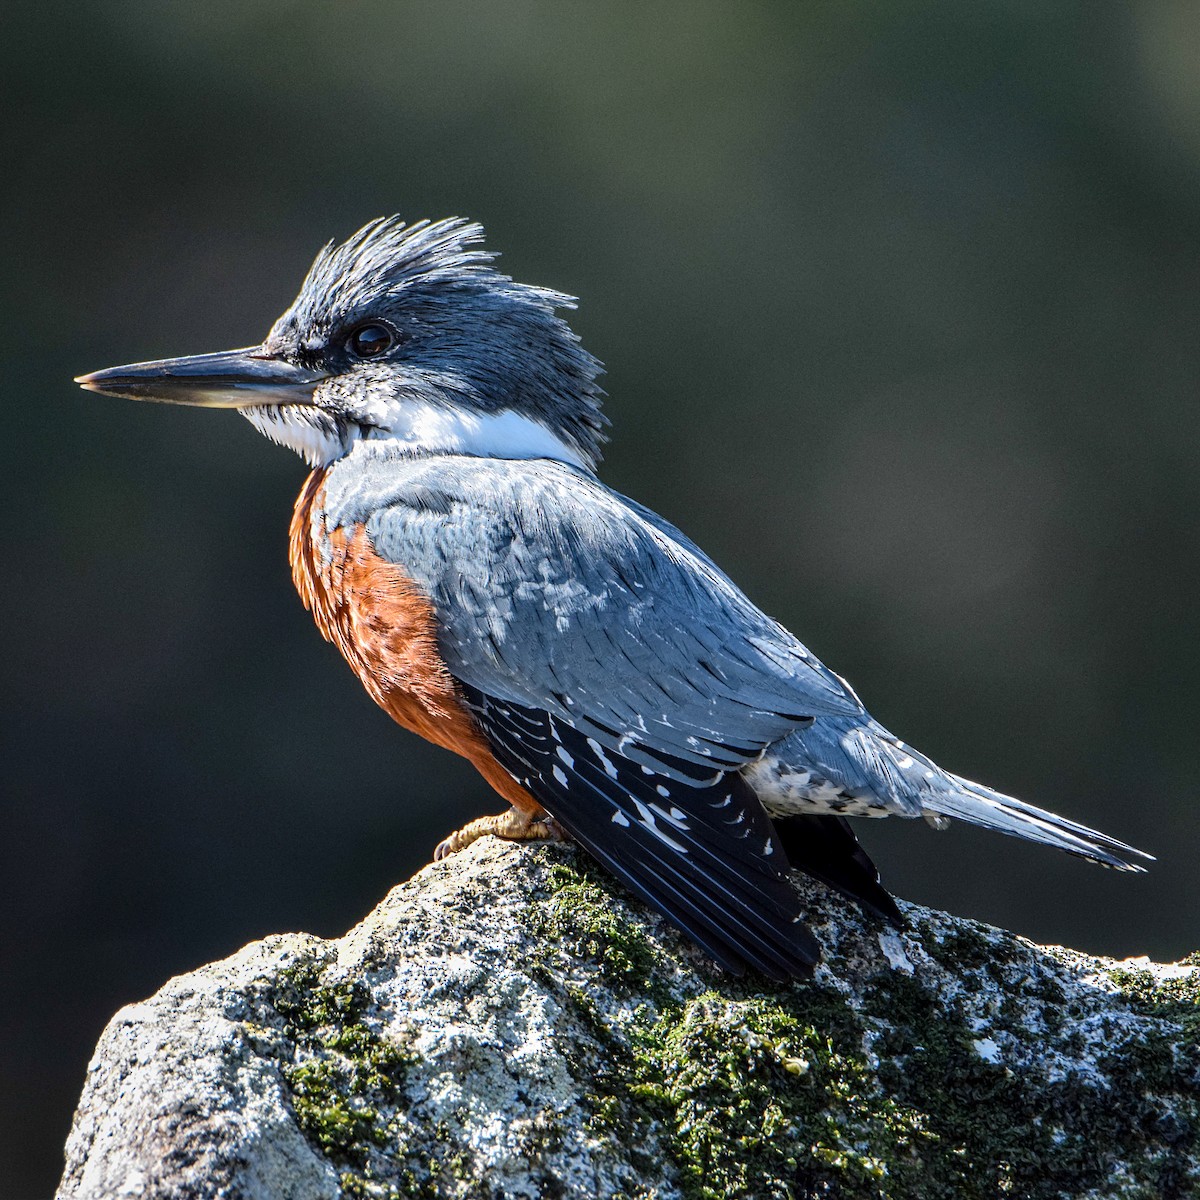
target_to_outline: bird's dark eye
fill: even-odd
[[[391,330],[382,324],[370,323],[358,327],[348,336],[347,349],[356,356],[362,358],[376,357],[386,352],[394,343],[394,336]]]

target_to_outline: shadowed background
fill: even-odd
[[[111,1012],[186,970],[277,930],[338,935],[427,859],[440,835],[497,803],[468,766],[394,728],[315,629],[292,590],[286,560],[286,522],[306,469],[232,414],[143,406],[83,394],[70,377],[105,365],[255,343],[290,300],[319,244],[381,214],[477,217],[510,274],[582,296],[574,326],[607,365],[613,440],[603,478],[674,520],[858,690],[876,716],[946,766],[1129,840],[1161,856],[1148,877],[1119,876],[995,835],[895,821],[858,827],[899,895],[1092,951],[1173,958],[1194,948],[1199,640],[1195,618],[1200,468],[1200,16],[1190,3],[554,4],[74,3],[8,11],[0,53],[4,113],[2,368],[7,445],[0,780],[0,1178],[12,1198],[49,1195],[91,1047]]]

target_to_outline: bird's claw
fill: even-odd
[[[482,837],[488,835],[515,841],[564,841],[570,839],[566,831],[549,813],[534,814],[513,807],[503,813],[477,818],[451,834],[436,846],[432,861],[439,862],[460,851]]]

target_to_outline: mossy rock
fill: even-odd
[[[735,1196],[774,1198],[1165,1198],[1200,1195],[1200,957],[1169,966],[1105,960],[1037,945],[977,923],[907,905],[904,933],[879,926],[815,884],[798,883],[825,956],[812,981],[786,986],[728,976],[569,846],[520,847],[489,842],[420,872],[339,942],[299,936],[272,938],[169,984],[153,999],[117,1014],[101,1041],[70,1139],[62,1199],[130,1194],[134,1185],[157,1197],[609,1197],[706,1200]]]

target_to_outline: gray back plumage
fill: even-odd
[[[861,712],[853,692],[778,624],[763,614],[703,553],[663,519],[623,498],[584,472],[547,460],[505,461],[456,456],[413,458],[376,444],[363,444],[332,469],[326,483],[326,516],[331,526],[364,523],[377,554],[402,566],[435,604],[442,657],[455,677],[495,698],[545,709],[615,752],[669,774],[676,772],[663,756],[690,765],[692,778],[752,762],[766,746],[816,715]]]

